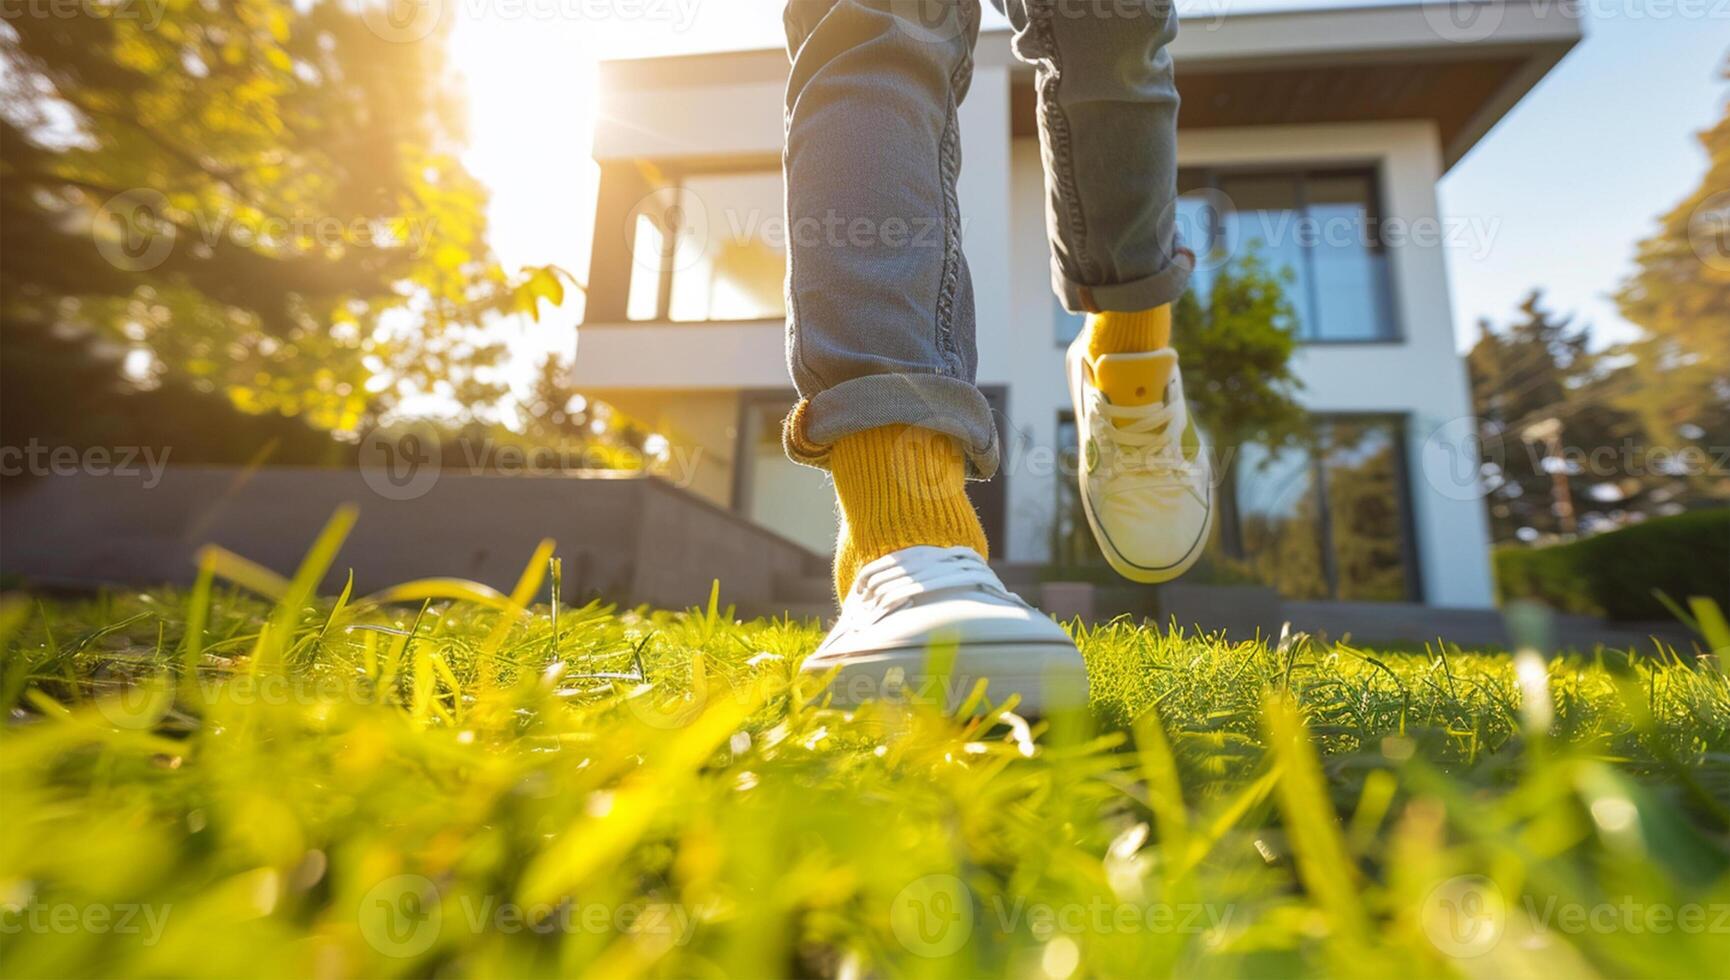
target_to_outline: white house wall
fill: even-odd
[[[1304,401],[1313,412],[1396,413],[1407,415],[1413,520],[1425,601],[1442,607],[1485,607],[1494,603],[1486,548],[1489,536],[1482,502],[1428,480],[1419,452],[1434,431],[1472,413],[1464,366],[1455,351],[1444,245],[1438,240],[1390,249],[1390,275],[1401,343],[1304,345],[1296,358],[1297,373],[1305,384]],[[1017,139],[1012,148],[1012,266],[994,277],[983,261],[972,261],[976,246],[998,255],[995,243],[967,240],[978,293],[1011,295],[1016,315],[1006,321],[981,321],[980,344],[995,354],[982,360],[981,382],[1010,384],[1009,413],[1021,444],[1049,448],[1054,441],[1057,413],[1067,407],[1049,293],[1039,152],[1035,139]],[[1441,147],[1429,123],[1401,122],[1185,132],[1180,140],[1179,161],[1186,166],[1313,164],[1375,164],[1380,168],[1384,218],[1440,227],[1435,185],[1440,176]],[[1038,450],[1011,464],[1009,556],[1012,560],[1037,561],[1048,557],[1050,523],[1055,502],[1054,467],[1048,450]],[[1492,216],[1479,216],[1484,235],[1493,233]]]
[[[1036,140],[1010,138],[1010,66],[983,58],[961,114],[963,166],[959,190],[979,320],[980,382],[1008,388],[1008,540],[1002,554],[1014,561],[1047,559],[1056,480],[1055,417],[1066,404],[1050,299],[1039,154]],[[1426,481],[1418,450],[1440,425],[1471,414],[1464,368],[1454,350],[1445,254],[1439,243],[1390,249],[1390,274],[1403,343],[1306,346],[1297,359],[1309,407],[1318,412],[1388,412],[1408,415],[1413,518],[1425,600],[1441,606],[1482,607],[1493,603],[1482,502],[1438,491]],[[596,156],[600,159],[779,154],[782,140],[782,78],[753,60],[750,70],[726,82],[608,92],[606,123],[597,132]],[[1442,172],[1443,149],[1431,123],[1401,122],[1188,131],[1179,142],[1184,165],[1379,164],[1385,218],[1436,222],[1435,184]],[[573,380],[599,388],[681,390],[786,386],[780,323],[692,326],[593,327],[581,332]]]

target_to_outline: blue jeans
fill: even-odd
[[[822,467],[835,439],[872,428],[900,422],[948,433],[964,447],[973,477],[990,478],[1001,455],[991,412],[977,386],[974,295],[962,245],[956,183],[961,163],[956,111],[969,86],[980,11],[977,0],[789,0],[784,19],[792,63],[786,98],[785,182],[788,237],[788,362],[801,399],[784,428],[784,447],[794,460]],[[1168,47],[1178,28],[1172,0],[992,0],[1012,22],[1014,55],[1035,68],[1054,290],[1071,311],[1142,310],[1169,303],[1182,294],[1194,261],[1174,235],[1178,99]]]

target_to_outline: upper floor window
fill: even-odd
[[[1181,174],[1180,229],[1186,242],[1200,257],[1194,288],[1205,297],[1214,271],[1244,250],[1258,250],[1273,268],[1290,271],[1299,338],[1308,341],[1377,341],[1395,337],[1385,249],[1381,243],[1377,183],[1373,170],[1329,170],[1261,172],[1201,171]]]
[[[626,312],[627,320],[691,322],[779,319],[785,317],[783,290],[785,247],[781,177],[778,170],[689,174],[652,192],[632,210],[631,263]]]
[[[1392,340],[1396,335],[1385,247],[1381,244],[1378,182],[1372,169],[1290,170],[1233,170],[1187,169],[1179,173],[1178,232],[1184,244],[1198,254],[1198,266],[1190,288],[1205,302],[1215,275],[1236,256],[1254,249],[1273,270],[1287,272],[1299,338],[1308,342],[1355,342]],[[1080,317],[1059,312],[1059,340],[1071,339],[1080,328]]]

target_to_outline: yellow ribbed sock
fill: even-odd
[[[894,551],[918,545],[971,547],[986,556],[987,544],[983,528],[965,492],[965,463],[960,444],[952,437],[927,429],[897,424],[872,429],[836,440],[830,453],[830,466],[841,511],[841,524],[834,564],[834,580],[837,596],[845,597],[861,566]]]
[[[1106,311],[1090,315],[1089,360],[1095,360],[1103,355],[1154,351],[1169,346],[1172,332],[1172,310],[1169,304],[1152,309],[1136,312]]]

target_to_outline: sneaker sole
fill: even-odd
[[[1016,713],[1041,715],[1049,712],[1085,708],[1089,701],[1086,668],[1073,645],[1037,641],[970,644],[958,650],[952,668],[943,676],[927,672],[930,655],[926,647],[886,650],[854,655],[835,664],[801,667],[802,677],[822,678],[834,673],[825,689],[834,707],[853,708],[871,701],[895,700],[941,706],[946,711],[955,711],[965,702],[981,679],[987,680],[986,699],[1000,705],[1012,692],[1021,696]]]
[[[1198,562],[1212,533],[1216,508],[1213,490],[1209,487],[1207,517],[1201,530],[1184,557],[1172,565],[1156,568],[1139,565],[1128,560],[1111,542],[1095,515],[1084,476],[1077,474],[1078,488],[1084,514],[1097,544],[1108,565],[1120,576],[1136,583],[1154,585],[1168,583],[1180,577]],[[1077,363],[1080,356],[1077,352],[1084,348],[1087,334],[1085,328],[1066,351],[1066,378],[1071,398],[1073,416],[1077,421],[1077,435],[1080,436],[1079,422],[1083,416],[1081,401],[1080,374]]]

